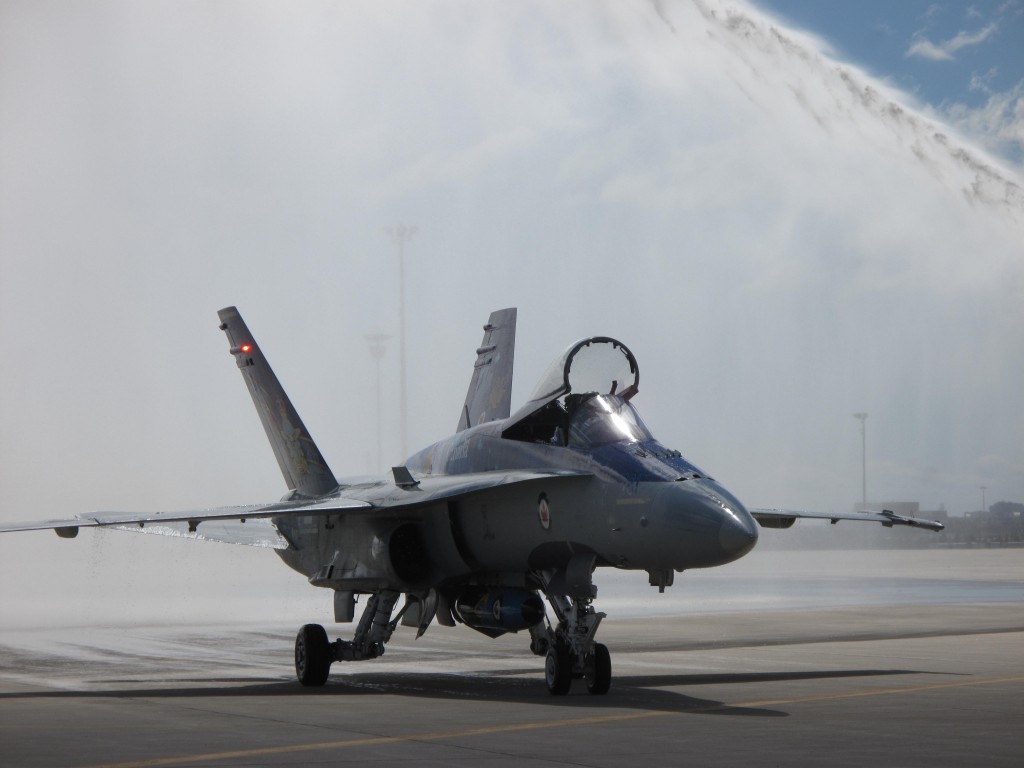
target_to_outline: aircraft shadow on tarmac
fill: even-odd
[[[183,698],[333,696],[346,697],[384,695],[445,700],[475,700],[604,710],[612,708],[758,717],[787,717],[787,712],[759,707],[735,706],[718,701],[690,696],[665,688],[698,685],[743,684],[888,676],[930,673],[918,670],[886,670],[870,669],[720,674],[625,675],[615,678],[611,691],[605,696],[590,696],[580,681],[568,697],[551,697],[539,677],[525,675],[520,668],[475,674],[413,673],[357,673],[333,676],[323,688],[303,688],[294,681],[271,678],[221,678],[175,679],[175,687],[146,688],[144,680],[93,680],[88,685],[123,685],[120,689],[56,690],[0,693],[0,700],[60,698]],[[202,686],[181,687],[187,683],[206,683]]]

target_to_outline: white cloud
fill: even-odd
[[[946,106],[943,111],[947,119],[967,134],[975,136],[993,150],[1013,157],[1024,158],[1024,79],[1011,89],[1001,92],[993,92],[987,87],[987,78],[979,78],[977,89],[989,94],[986,103],[980,107],[974,107],[959,103]],[[972,89],[976,84],[972,78]]]
[[[917,39],[911,46],[905,54],[908,57],[915,56],[936,61],[953,60],[953,56],[949,52],[929,41],[925,39]]]
[[[992,67],[985,73],[981,75],[973,73],[969,85],[969,89],[973,91],[978,91],[991,94],[992,92],[990,85],[999,72],[999,67]]]
[[[997,25],[993,23],[976,32],[970,32],[962,31],[952,38],[937,44],[918,34],[904,56],[909,57],[915,56],[935,61],[950,61],[954,59],[954,54],[963,48],[980,44],[993,35],[998,29]]]

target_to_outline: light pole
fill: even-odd
[[[381,393],[381,361],[385,352],[384,342],[390,339],[389,335],[377,333],[371,333],[364,336],[369,344],[369,352],[375,362],[376,372],[376,438],[377,442],[376,463],[373,472],[379,472],[383,470],[382,459]]]
[[[398,225],[400,226],[385,228],[385,232],[393,239],[397,246],[399,261],[399,345],[400,367],[400,401],[401,457],[403,462],[407,456],[407,407],[405,317],[404,258],[404,250],[405,244],[418,230],[417,226]]]
[[[982,512],[987,511],[986,504],[986,494],[987,486],[982,485],[980,488],[982,496]]]
[[[866,490],[867,486],[866,477],[866,421],[868,414],[864,412],[859,412],[852,415],[861,422],[862,450],[862,509],[866,509],[867,505],[867,494]]]

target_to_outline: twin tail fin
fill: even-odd
[[[334,491],[338,485],[337,481],[271,368],[261,350],[235,307],[227,307],[217,312],[221,322],[220,328],[226,333],[230,346],[230,351],[241,371],[288,487],[306,496],[315,497]]]
[[[492,312],[484,329],[484,336],[481,345],[477,350],[477,356],[471,381],[457,429],[461,431],[485,422],[508,418],[510,414],[511,395],[517,314],[516,307]]]

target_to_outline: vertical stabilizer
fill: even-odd
[[[484,328],[483,342],[478,350],[473,374],[458,426],[458,432],[485,422],[508,418],[510,414],[511,396],[517,312],[515,307],[493,312]]]
[[[284,391],[262,352],[235,307],[228,307],[217,312],[221,322],[220,328],[226,333],[234,357],[249,390],[288,487],[310,496],[320,496],[333,490],[339,485]]]

